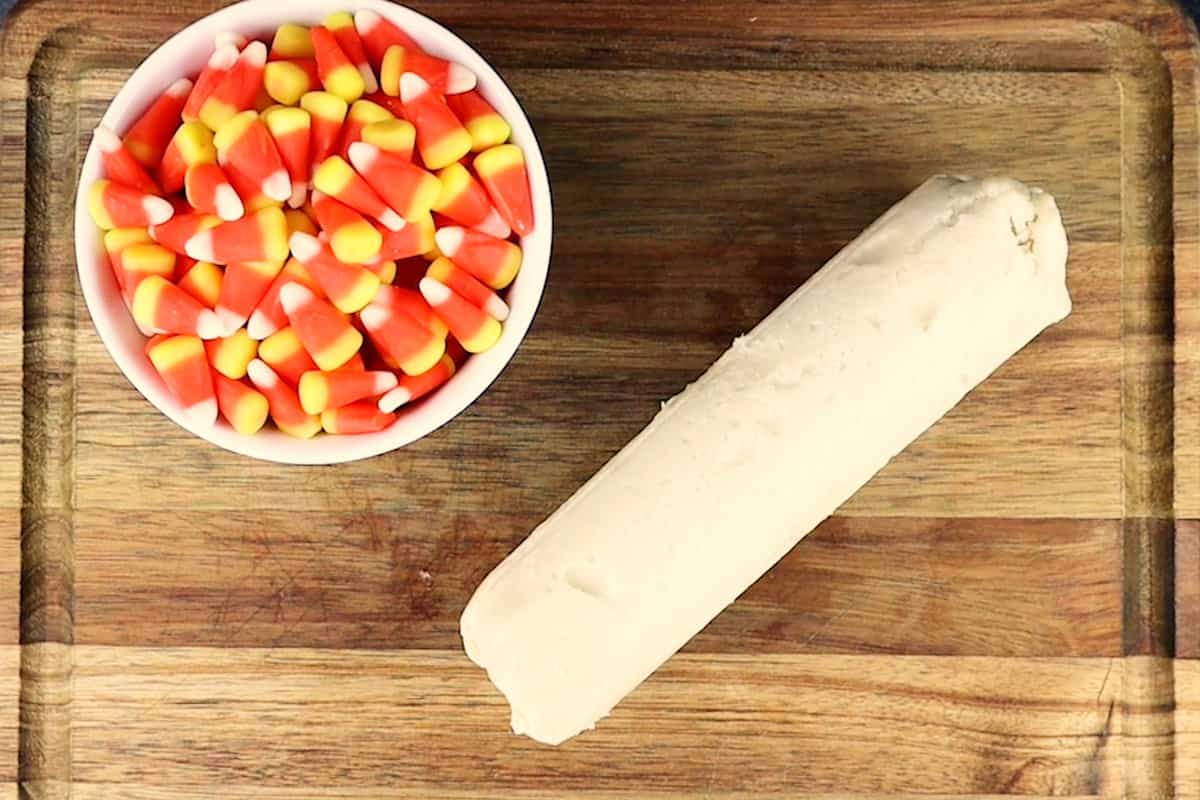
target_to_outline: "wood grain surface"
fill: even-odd
[[[77,290],[70,225],[76,173],[94,126],[133,67],[174,30],[222,4],[213,0],[37,0],[21,5],[0,39],[0,149],[11,180],[0,183],[0,522],[0,734],[0,796],[134,800],[368,798],[648,800],[919,796],[1200,797],[1200,666],[1200,557],[1200,223],[1195,30],[1170,4],[1124,0],[949,3],[777,2],[412,2],[462,35],[499,69],[528,110],[547,159],[556,202],[555,250],[547,292],[526,344],[494,387],[450,426],[395,454],[335,468],[285,468],[232,456],[186,434],[141,399],[102,349]],[[510,735],[505,702],[461,652],[456,619],[479,580],[709,363],[886,208],[933,172],[1013,174],[1056,195],[1071,239],[1072,315],[1015,357],[880,474],[593,731],[555,750]]]

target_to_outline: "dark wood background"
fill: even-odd
[[[1200,798],[1200,556],[1200,411],[1196,35],[1173,6],[1120,0],[962,3],[676,2],[412,3],[460,33],[504,74],[528,110],[547,156],[556,204],[555,251],[547,293],[529,338],[499,382],[455,423],[399,453],[338,468],[287,468],[248,461],[188,436],[141,399],[103,351],[77,289],[70,224],[76,172],[92,128],[131,69],[172,31],[221,4],[212,0],[39,0],[23,3],[4,31],[0,91],[0,442],[0,795],[40,798],[576,798],[597,799],[1045,795]],[[1069,279],[1076,310],[970,395],[590,733],[554,750],[509,735],[507,706],[460,650],[456,619],[478,581],[682,387],[875,217],[932,173],[1005,173],[1048,188],[1059,199],[1072,243]]]

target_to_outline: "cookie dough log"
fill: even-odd
[[[1065,282],[1066,236],[1052,196],[1007,178],[968,179],[936,176],[895,205],[748,334],[738,339],[701,378],[668,403],[646,428],[527,538],[477,589],[460,621],[466,651],[511,703],[513,731],[554,745],[590,728],[893,458],[1041,331],[1068,315],[1071,305]]]

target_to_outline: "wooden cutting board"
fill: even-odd
[[[95,122],[132,68],[175,29],[222,4],[213,0],[43,0],[24,3],[3,32],[0,126],[0,441],[0,794],[37,798],[527,798],[631,799],[1032,795],[1200,798],[1200,574],[1200,223],[1195,30],[1172,5],[1128,0],[929,2],[414,2],[461,34],[503,73],[529,111],[546,153],[556,201],[555,253],[545,300],[527,341],[495,387],[451,425],[399,453],[331,469],[260,464],[216,449],[177,428],[134,392],[103,349],[77,290],[70,223],[77,170]],[[479,580],[718,354],[890,205],[934,172],[1013,174],[1056,195],[1072,242],[1069,281],[1076,311],[988,379],[591,732],[555,750],[509,734],[507,706],[461,651],[456,619]]]

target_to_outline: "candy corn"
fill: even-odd
[[[291,179],[270,132],[255,111],[246,111],[236,115],[216,133],[214,141],[218,154],[218,162],[227,172],[240,174],[265,196],[277,202],[289,201],[292,197]]]
[[[407,221],[415,222],[427,215],[443,192],[443,186],[438,177],[427,172],[409,161],[383,153],[378,147],[364,142],[356,142],[349,147],[350,160],[356,170],[390,207]]]
[[[295,233],[291,241],[291,249],[297,260],[301,262],[316,281],[325,295],[337,309],[347,314],[357,312],[371,302],[380,287],[380,280],[374,273],[359,265],[345,263],[336,258],[333,252],[315,238],[302,233]]]
[[[321,84],[315,60],[310,59],[287,60],[271,61],[265,65],[263,78],[265,89],[270,98],[285,106],[295,106],[306,93],[321,89]]]
[[[474,161],[474,167],[498,211],[513,230],[523,237],[533,231],[534,222],[529,182],[523,153],[519,147],[508,144],[494,147],[479,154]]]
[[[323,26],[330,31],[349,60],[357,69],[362,77],[365,93],[369,94],[377,91],[379,87],[374,73],[368,61],[363,43],[356,29],[353,15],[345,11],[332,13],[323,20]]]
[[[210,425],[215,423],[218,409],[212,379],[205,356],[205,349],[200,339],[191,335],[157,336],[148,342],[146,352],[153,366],[163,380],[168,390],[180,404],[185,414],[198,424]]]
[[[218,131],[240,113],[253,108],[262,84],[262,77],[267,57],[267,47],[258,41],[248,44],[211,94],[203,103],[198,113],[198,120],[214,131]]]
[[[161,276],[152,275],[143,279],[138,285],[133,295],[132,312],[135,320],[143,330],[158,333],[189,334],[198,336],[202,339],[213,339],[221,335],[221,324],[214,311],[206,308],[184,291]]]
[[[223,277],[223,272],[221,268],[208,262],[195,262],[178,280],[177,285],[186,292],[208,308],[215,308],[219,301]],[[187,258],[185,255],[179,258]]]
[[[431,90],[429,84],[422,78],[412,73],[405,73],[400,80],[400,95],[404,105],[405,117],[415,126],[417,146],[424,164],[430,169],[439,170],[460,159],[471,151],[472,143],[471,136],[443,100]]]
[[[418,291],[402,287],[390,286],[382,287],[373,302],[374,304],[394,308],[404,313],[431,331],[439,338],[445,338],[448,334],[448,329],[446,325],[437,315]]]
[[[371,125],[395,120],[395,116],[387,109],[369,100],[362,99],[355,102],[349,109],[345,123],[340,134],[337,151],[343,158],[348,158],[349,149],[352,144],[360,140],[363,130]]]
[[[362,129],[360,137],[361,141],[375,146],[387,154],[408,161],[412,160],[415,144],[415,128],[406,120],[395,118],[369,124]]]
[[[218,164],[198,164],[188,169],[185,181],[185,189],[188,202],[200,213],[213,214],[226,221],[233,221],[241,218],[244,214],[244,207],[240,198],[230,183],[223,169]]]
[[[307,213],[300,209],[290,209],[285,212],[285,217],[287,221],[289,236],[297,231],[307,233],[311,235],[317,235],[318,230],[314,222]]]
[[[298,388],[301,404],[305,411],[311,414],[319,414],[328,409],[340,408],[356,401],[379,396],[396,387],[398,383],[395,374],[385,371],[350,371],[340,370],[332,372],[309,371],[301,377]]]
[[[167,147],[158,170],[158,180],[165,192],[174,193],[184,189],[187,170],[193,166],[206,163],[217,163],[217,151],[213,141],[213,133],[200,122],[186,122],[177,129]]]
[[[288,255],[287,221],[280,209],[272,207],[257,212],[234,222],[225,222],[213,228],[201,231],[187,240],[185,247],[186,254],[200,261],[207,261],[218,264],[255,261],[270,261],[283,263]]]
[[[455,293],[500,322],[505,321],[509,314],[509,308],[505,302],[489,288],[465,270],[459,267],[450,259],[443,257],[431,263],[427,272],[427,276],[445,285]]]
[[[498,321],[454,292],[444,284],[432,278],[426,277],[419,284],[420,291],[435,312],[448,326],[451,333],[469,353],[479,353],[484,352],[496,344],[502,334],[502,327]]]
[[[237,380],[245,377],[248,363],[256,357],[258,349],[258,342],[250,338],[244,329],[240,329],[230,336],[205,342],[205,350],[212,368],[226,377]]]
[[[372,433],[386,429],[396,420],[395,416],[381,411],[375,403],[365,401],[327,410],[320,415],[321,424],[326,433],[348,435]]]
[[[473,89],[476,84],[476,76],[471,71],[459,64],[447,61],[396,43],[386,51],[380,67],[380,88],[386,94],[393,97],[400,96],[400,80],[404,73],[415,73],[427,82],[433,91],[445,95],[453,95]]]
[[[233,380],[215,371],[212,378],[216,397],[221,416],[225,418],[235,431],[243,435],[252,435],[258,432],[265,424],[269,414],[269,404],[267,398],[261,393],[238,380]]]
[[[431,369],[418,375],[405,375],[400,378],[396,387],[381,397],[377,405],[381,411],[389,413],[428,394],[447,382],[456,372],[455,361],[448,355],[443,355],[439,362]]]
[[[326,90],[349,103],[355,101],[364,94],[366,87],[363,77],[342,49],[334,35],[325,26],[316,26],[310,31],[320,78]]]
[[[376,350],[389,367],[402,370],[409,375],[421,374],[434,366],[445,352],[445,340],[395,307],[372,304],[363,309],[359,314],[359,318]]]
[[[507,142],[511,134],[511,128],[507,121],[486,101],[478,91],[473,89],[460,94],[456,94],[446,97],[447,104],[463,124],[472,138],[472,151],[480,152],[494,146]]]
[[[379,254],[383,241],[383,235],[357,211],[319,191],[313,191],[311,200],[314,213],[320,226],[329,236],[331,249],[338,260],[348,263],[362,263]],[[292,242],[294,248],[296,241],[293,237]]]
[[[157,195],[160,191],[156,182],[146,170],[142,163],[138,161],[126,147],[119,136],[106,127],[100,126],[95,129],[93,137],[100,151],[104,173],[110,180],[146,194]]]
[[[133,125],[125,135],[123,141],[126,148],[144,167],[155,168],[161,161],[167,145],[181,121],[181,114],[187,98],[193,87],[192,80],[181,79],[170,86]]]
[[[145,227],[164,223],[174,215],[174,207],[166,200],[102,178],[91,187],[88,199],[89,211],[95,223],[104,230],[131,227]]]
[[[280,261],[261,261],[233,262],[228,265],[224,274],[220,298],[215,310],[223,326],[223,335],[229,336],[246,322],[282,269],[284,262]]]
[[[429,252],[435,245],[435,227],[432,217],[428,214],[416,221],[408,224],[399,231],[380,230],[383,236],[379,257],[388,260],[399,260]]]
[[[327,92],[310,92],[301,98],[300,107],[310,113],[312,136],[310,148],[310,156],[314,164],[320,164],[337,149],[342,128],[348,113],[348,104],[343,99]]]
[[[259,347],[259,357],[273,368],[286,381],[293,386],[297,386],[303,374],[317,370],[316,364],[308,354],[294,329],[290,327],[284,327],[262,341]]]
[[[262,360],[256,358],[248,367],[248,376],[257,389],[267,398],[270,415],[279,429],[283,432],[294,437],[306,439],[316,435],[321,429],[321,422],[319,418],[305,413],[300,405],[299,399],[294,389],[289,386]]]
[[[387,228],[394,231],[401,230],[405,225],[404,220],[382,200],[363,178],[356,173],[346,161],[339,156],[330,156],[314,171],[313,184],[316,189],[338,200],[365,215],[378,220]]]
[[[227,42],[219,43],[198,77],[182,111],[182,119],[186,122],[200,122],[200,111],[204,104],[222,82],[227,74],[238,61],[241,47]]]
[[[247,324],[247,330],[252,338],[261,340],[288,326],[287,317],[279,300],[279,293],[283,285],[290,282],[296,282],[314,291],[318,291],[318,285],[305,268],[296,258],[291,258],[285,265],[253,312]]]
[[[323,371],[332,371],[346,363],[361,348],[363,341],[362,335],[352,327],[344,314],[306,288],[296,283],[288,283],[281,288],[280,299],[292,327],[317,366]]]
[[[264,120],[275,142],[277,149],[288,172],[293,192],[287,203],[293,208],[299,208],[306,199],[311,168],[310,152],[311,134],[311,115],[302,108],[282,108],[264,116]]]
[[[152,239],[179,254],[186,254],[186,244],[192,237],[201,232],[215,227],[223,221],[214,215],[188,213],[175,215],[168,222],[150,227],[148,232]]]
[[[397,272],[397,266],[395,261],[389,261],[375,260],[362,265],[375,275],[381,285],[391,284],[395,279]]]
[[[125,247],[120,254],[120,270],[118,274],[118,283],[121,287],[126,303],[131,304],[138,285],[145,279],[151,276],[158,276],[169,281],[173,276],[176,264],[176,254],[166,248],[154,243],[137,243]]]
[[[477,84],[474,74],[461,65],[455,64],[444,66],[448,63],[424,53],[417,42],[392,23],[382,18],[378,13],[368,10],[359,10],[355,15],[355,23],[373,67],[382,70],[388,50],[398,45],[403,48],[407,56],[404,70],[417,73],[431,83],[438,83],[438,93],[455,93],[470,90]]]
[[[123,265],[123,252],[133,245],[153,242],[146,228],[140,227],[118,228],[105,232],[103,239],[104,247],[119,288],[125,290],[125,277]]]
[[[438,172],[441,190],[432,207],[436,211],[456,222],[501,239],[507,238],[511,233],[509,225],[493,206],[486,191],[461,163],[455,162]]]
[[[443,255],[493,289],[502,289],[510,285],[521,267],[523,254],[520,247],[508,241],[459,227],[443,227],[436,232],[435,237],[438,248]]]
[[[272,41],[269,56],[272,61],[284,59],[310,59],[314,57],[314,51],[310,31],[307,27],[291,23],[284,23],[277,30]]]

